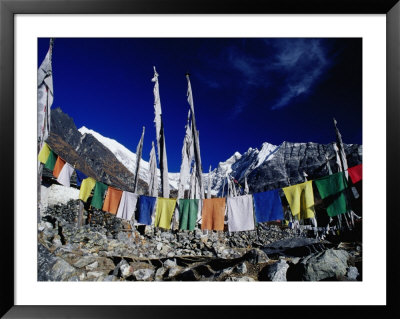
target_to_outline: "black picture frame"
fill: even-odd
[[[396,198],[396,182],[399,176],[400,148],[398,147],[400,132],[400,63],[400,3],[396,0],[285,0],[263,1],[249,0],[245,1],[175,0],[132,0],[54,0],[50,1],[30,0],[0,0],[0,136],[2,156],[0,156],[2,209],[1,216],[2,228],[0,232],[2,246],[1,255],[1,281],[0,314],[6,318],[113,318],[126,317],[145,318],[190,316],[192,318],[202,317],[241,316],[256,315],[255,311],[270,316],[300,316],[323,315],[349,317],[367,315],[389,317],[399,317],[400,312],[397,303],[399,278],[396,263],[398,254],[399,232],[396,225],[398,210]],[[387,306],[312,306],[284,306],[228,306],[179,306],[16,306],[14,284],[14,226],[14,144],[14,120],[14,19],[16,14],[39,14],[45,14],[222,14],[297,14],[301,13],[314,14],[386,14],[387,90],[386,121],[387,126],[386,137],[386,170],[387,184],[386,212],[387,222],[386,226],[387,300]]]

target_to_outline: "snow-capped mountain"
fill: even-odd
[[[324,145],[310,142],[308,143],[293,143],[285,142],[278,146],[266,142],[262,144],[260,151],[256,148],[249,148],[243,155],[238,152],[236,152],[225,161],[218,164],[218,167],[211,171],[212,176],[211,183],[211,187],[212,195],[221,195],[224,187],[224,194],[226,194],[227,184],[227,176],[231,176],[235,179],[243,186],[245,177],[247,176],[250,189],[260,191],[276,188],[278,184],[282,187],[287,186],[289,182],[292,184],[304,181],[303,171],[310,176],[320,176],[328,174],[326,163],[326,156],[329,157],[333,167],[335,166],[334,152],[331,144]],[[111,151],[116,157],[130,172],[134,173],[136,162],[136,154],[129,150],[121,144],[112,139],[105,137],[98,133],[85,127],[80,127],[79,132],[83,135],[90,134]],[[361,160],[362,152],[362,147],[357,145],[346,145],[345,147],[348,154],[350,163],[358,164]],[[144,181],[148,181],[149,170],[149,163],[142,159],[139,175]],[[169,172],[169,180],[171,189],[177,190],[179,181],[179,173],[173,173]],[[203,173],[203,181],[206,191],[208,186],[208,173]],[[185,187],[189,189],[189,183]]]
[[[237,151],[229,158],[225,161],[219,163],[218,167],[211,172],[212,176],[212,183],[211,187],[213,196],[220,193],[228,175],[230,175],[236,179],[241,180],[252,171],[266,161],[270,160],[279,147],[268,143],[264,143],[260,151],[256,148],[250,148],[247,152],[242,155]],[[82,140],[86,134],[90,134],[111,151],[116,157],[128,170],[134,174],[136,165],[136,154],[131,151],[115,140],[104,136],[95,131],[83,126],[78,130],[82,135]],[[140,166],[139,177],[145,181],[149,181],[149,163],[142,159]],[[177,190],[179,181],[179,173],[171,173],[170,171],[169,176],[170,187]],[[203,173],[203,179],[206,190],[208,186],[208,173]],[[157,174],[160,174],[159,169]],[[186,187],[189,188],[189,183]]]
[[[137,159],[136,154],[131,151],[121,144],[115,140],[107,137],[102,136],[101,134],[93,130],[87,128],[84,126],[77,130],[82,134],[82,139],[86,134],[90,134],[111,151],[116,157],[130,172],[135,173]],[[141,179],[147,182],[149,179],[149,162],[141,159],[140,165],[139,176]],[[169,173],[169,184],[172,189],[177,189],[179,181],[179,173]],[[160,172],[158,169],[159,182],[161,182],[160,176]]]
[[[246,176],[250,192],[260,192],[275,188],[279,188],[304,182],[304,173],[308,174],[308,179],[314,179],[328,174],[328,162],[333,172],[337,171],[336,158],[332,143],[328,144],[284,142],[278,146],[264,142],[259,149],[250,147],[244,154],[236,152],[225,161],[219,163],[217,168],[212,171],[211,185],[212,195],[226,194],[227,186],[227,175],[233,178],[243,187]],[[56,107],[51,113],[52,131],[48,143],[54,150],[68,162],[75,165],[78,169],[100,181],[128,190],[132,190],[136,161],[136,154],[128,149],[117,141],[103,136],[97,132],[83,126],[78,130],[75,125],[73,119]],[[348,145],[344,145],[349,167],[362,163],[362,145]],[[147,185],[149,178],[149,163],[142,159],[139,175],[139,191],[142,195],[147,192]],[[171,190],[177,192],[179,180],[179,172],[175,173],[169,172],[169,181]],[[204,190],[208,189],[208,173],[203,173]],[[190,185],[186,185],[187,190]]]
[[[260,151],[256,148],[250,148],[247,152],[242,155],[237,151],[229,158],[225,161],[219,163],[218,167],[211,172],[212,176],[212,183],[211,187],[213,196],[220,193],[228,175],[230,175],[238,180],[242,179],[252,171],[266,161],[273,158],[273,154],[279,147],[268,143],[264,143]],[[136,165],[136,154],[131,151],[115,140],[101,135],[101,134],[84,126],[77,130],[82,134],[82,140],[86,134],[90,134],[111,151],[116,157],[128,170],[134,174]],[[142,159],[140,166],[139,177],[145,181],[149,181],[149,162]],[[169,172],[169,181],[171,189],[177,189],[179,182],[179,173],[173,173]],[[203,181],[207,190],[208,185],[208,173],[203,173]],[[189,189],[189,183],[185,187]],[[161,173],[158,169],[158,176]]]

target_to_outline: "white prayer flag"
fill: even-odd
[[[40,66],[38,70],[37,77],[37,116],[38,148],[38,152],[40,151],[44,142],[48,137],[50,133],[50,108],[53,102],[53,95],[54,97],[53,88],[52,63],[52,52],[53,42],[54,41],[50,40],[50,46],[45,58]]]

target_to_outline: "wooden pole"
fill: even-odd
[[[39,162],[39,166],[37,178],[37,223],[40,223],[41,219],[41,210],[40,212],[41,206],[41,183],[43,168],[43,164]]]
[[[83,206],[83,202],[81,199],[79,202],[79,210],[78,215],[77,226],[79,229],[82,225],[83,213],[84,204]]]

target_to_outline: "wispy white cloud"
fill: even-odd
[[[211,88],[216,89],[221,87],[221,84],[212,78],[213,77],[203,75],[201,72],[197,72],[195,76],[201,81],[205,83],[205,84]]]
[[[231,89],[235,94],[235,102],[232,106],[231,119],[236,118],[250,106],[255,94],[260,94],[260,89],[267,94],[265,105],[272,110],[277,110],[290,106],[294,99],[300,96],[306,96],[312,93],[316,85],[326,72],[332,63],[332,58],[329,54],[323,39],[313,39],[290,38],[286,39],[264,39],[264,41],[249,41],[236,45],[232,45],[221,50],[218,56],[209,57],[207,69],[199,72],[199,79],[211,88],[218,89]],[[220,82],[213,81],[212,72],[218,72],[224,74],[224,81]],[[201,54],[206,55],[207,51]],[[248,45],[253,46],[249,49]]]
[[[270,106],[271,110],[277,110],[289,105],[292,100],[298,96],[312,93],[314,86],[327,69],[330,64],[321,39],[266,39],[264,43],[266,47],[260,48],[260,50],[266,53],[264,57],[249,57],[246,53],[235,47],[229,49],[229,61],[234,69],[242,73],[244,84],[266,89],[270,86],[277,90],[279,96],[275,97],[275,102]],[[238,115],[246,106],[236,107]]]
[[[248,57],[250,56],[236,47],[229,47],[228,50],[228,61],[233,68],[241,73],[243,77],[244,84],[258,87],[261,86],[268,86],[265,77],[266,59],[262,58]]]
[[[310,94],[317,82],[328,68],[331,62],[327,59],[326,53],[319,39],[293,39],[286,41],[278,42],[276,46],[277,48],[276,60],[273,65],[276,69],[280,69],[285,75],[282,85],[281,93],[270,109],[274,110],[280,109],[286,106],[295,98],[301,95]]]

